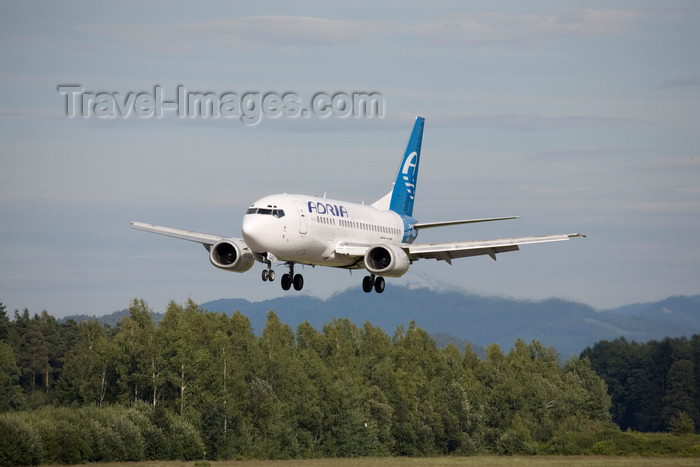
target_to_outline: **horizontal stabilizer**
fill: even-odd
[[[463,220],[447,221],[427,223],[417,223],[412,227],[417,230],[429,228],[449,226],[454,225],[485,222],[495,221],[517,219],[520,217],[518,216],[511,216],[509,217],[486,218],[480,219],[473,219]]]

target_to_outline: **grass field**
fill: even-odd
[[[403,458],[365,458],[343,459],[323,459],[272,461],[225,461],[208,463],[212,467],[360,467],[371,466],[390,467],[413,466],[419,467],[484,466],[582,466],[699,466],[700,462],[697,458],[643,457],[581,456],[476,456],[472,457]],[[158,462],[82,464],[80,466],[119,467],[195,467],[195,462],[162,461]]]

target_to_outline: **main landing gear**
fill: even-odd
[[[383,277],[379,276],[380,277],[376,277],[372,274],[369,276],[365,276],[363,279],[362,286],[364,293],[369,293],[372,291],[373,287],[377,293],[382,293],[385,288],[385,281]]]
[[[289,290],[293,284],[295,290],[300,291],[303,287],[304,282],[302,274],[293,275],[293,273],[283,274],[281,279],[281,283],[283,290]]]
[[[294,274],[294,263],[287,263],[291,272],[281,275],[281,285],[283,290],[289,290],[293,286],[295,290],[299,291],[303,289],[304,281],[302,274]],[[274,281],[275,277],[275,272],[271,268],[271,262],[267,262],[268,268],[262,271],[262,281]]]
[[[289,290],[292,285],[296,291],[302,290],[304,284],[304,280],[302,274],[294,274],[294,265],[293,261],[288,263],[289,269],[289,273],[282,275],[281,281],[282,289],[285,290]]]

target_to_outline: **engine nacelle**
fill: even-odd
[[[394,277],[400,277],[406,273],[410,265],[410,261],[407,255],[400,247],[389,244],[382,244],[371,247],[366,253],[364,257],[365,268],[371,273],[383,276]]]
[[[245,243],[239,242],[232,240],[224,240],[217,243],[210,248],[210,262],[215,266],[222,269],[241,273],[250,269],[253,265],[255,261],[253,254]]]

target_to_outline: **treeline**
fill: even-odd
[[[37,465],[41,463],[54,463],[75,464],[90,462],[113,462],[153,460],[193,460],[202,458],[205,448],[199,432],[191,423],[167,410],[152,407],[143,402],[136,402],[127,407],[117,405],[100,408],[93,405],[78,408],[47,406],[33,411],[7,412],[0,415],[0,466]]]
[[[661,341],[650,341],[646,343],[629,342],[623,338],[610,341],[602,341],[583,351],[580,357],[589,359],[593,368],[606,382],[611,399],[613,420],[624,430],[629,429],[647,432],[693,432],[696,427],[700,428],[700,335],[694,335],[690,338],[666,338]]]
[[[134,300],[127,316],[114,328],[103,327],[96,321],[59,323],[46,312],[31,317],[26,309],[11,320],[0,306],[0,378],[1,408],[0,464],[11,465],[44,462],[79,462],[109,460],[348,457],[393,455],[406,456],[537,453],[639,453],[638,439],[621,432],[610,420],[610,401],[604,381],[596,375],[586,358],[560,362],[555,349],[518,340],[507,354],[494,343],[486,348],[486,359],[481,361],[467,345],[463,352],[452,345],[440,350],[427,332],[412,323],[406,328],[400,325],[392,336],[366,322],[361,328],[342,318],[326,324],[320,332],[305,322],[293,330],[270,311],[261,336],[254,333],[247,317],[237,312],[232,316],[204,311],[191,301],[183,305],[171,302],[157,327],[149,307],[141,300]],[[653,449],[656,454],[682,451],[692,455],[694,439],[666,441]],[[31,440],[25,451],[34,455],[19,460],[16,439]]]

